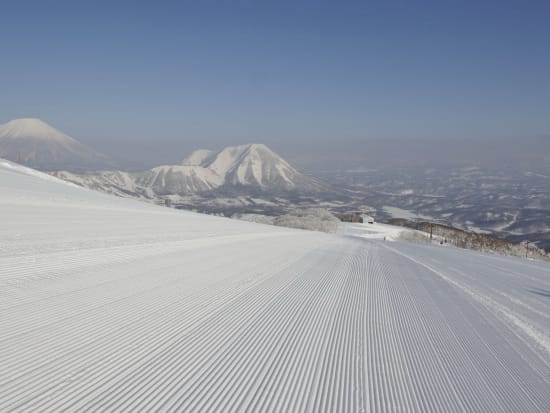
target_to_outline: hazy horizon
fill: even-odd
[[[518,167],[533,167],[550,166],[550,136],[541,136],[518,140],[509,139],[505,140],[491,139],[481,140],[467,139],[442,142],[436,139],[420,139],[415,141],[374,139],[354,141],[303,143],[267,142],[260,140],[235,140],[222,143],[190,140],[180,141],[164,141],[160,147],[154,142],[143,142],[139,145],[133,144],[130,150],[124,142],[117,144],[111,143],[99,144],[94,147],[120,161],[123,168],[142,167],[148,168],[165,164],[177,164],[194,150],[203,149],[218,151],[227,146],[234,146],[251,143],[265,144],[300,169],[311,172],[322,170],[342,170],[362,167],[366,168],[370,167],[374,168],[398,166],[438,166],[483,165],[494,168],[503,162],[516,162]],[[506,164],[508,168],[514,165]]]

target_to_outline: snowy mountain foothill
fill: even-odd
[[[547,412],[550,406],[550,268],[547,262],[498,256],[450,247],[402,242],[402,233],[417,233],[411,229],[381,224],[343,223],[331,234],[247,222],[168,208],[93,191],[6,160],[0,160],[0,295],[0,412],[13,412],[254,411],[311,412]],[[334,222],[323,210],[295,211],[290,219],[313,217],[319,222]],[[111,175],[110,179],[124,181],[125,175]]]

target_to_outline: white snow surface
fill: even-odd
[[[338,231],[339,234],[369,239],[392,241],[398,240],[404,232],[412,232],[412,230],[402,227],[378,223],[376,222],[372,224],[364,223],[349,223],[341,222]]]
[[[550,412],[550,268],[547,263],[493,256],[463,250],[295,230],[183,212],[97,193],[2,160],[0,166],[0,412],[125,412],[148,411],[185,412],[252,411],[275,412]]]
[[[209,156],[213,154],[213,151],[205,149],[199,149],[194,151],[182,161],[181,165],[201,165]]]

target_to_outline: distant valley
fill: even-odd
[[[379,220],[387,221],[393,218],[437,222],[480,233],[491,234],[517,242],[526,240],[537,241],[540,247],[550,249],[550,177],[536,169],[529,171],[517,171],[506,165],[498,170],[476,166],[454,167],[439,167],[435,168],[384,168],[341,171],[337,173],[329,172],[319,175],[341,188],[346,188],[348,207],[369,205]]]

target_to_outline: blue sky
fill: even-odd
[[[539,136],[550,133],[550,1],[331,1],[181,1],[177,2],[25,1],[6,1],[1,4],[0,47],[0,123],[19,117],[39,117],[89,144],[161,142],[186,142],[200,147],[256,141],[269,144],[356,141],[375,139],[497,139]]]

